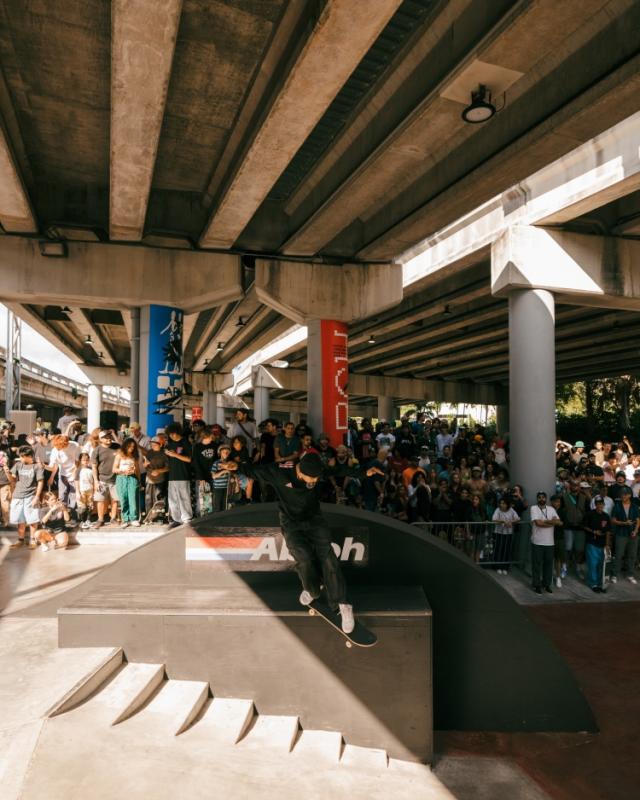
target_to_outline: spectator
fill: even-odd
[[[615,554],[612,573],[611,582],[615,584],[621,575],[623,560],[626,556],[627,579],[633,584],[638,584],[635,576],[638,551],[638,529],[640,525],[640,510],[636,504],[632,503],[632,494],[630,489],[626,486],[621,489],[619,499],[615,502],[612,514],[612,528],[615,534]]]
[[[193,516],[190,489],[192,451],[191,444],[184,438],[182,426],[175,422],[167,426],[166,430],[168,441],[165,452],[169,460],[168,483],[168,498],[170,521],[170,528],[190,522]]]
[[[5,467],[10,470],[12,465],[11,452],[6,445],[0,448],[0,506],[2,526],[5,528],[9,527],[11,495],[11,481],[5,471]]]
[[[513,544],[513,532],[514,524],[519,522],[520,518],[511,505],[511,500],[509,496],[505,495],[499,501],[498,508],[493,512],[492,520],[495,524],[494,531],[495,541],[494,558],[497,573],[507,575],[509,571],[512,556]]]
[[[360,488],[360,479],[359,481],[360,469],[359,462],[353,456],[349,454],[348,448],[344,445],[338,445],[334,464],[329,479],[333,487],[337,502],[344,502],[348,504],[354,504]]]
[[[59,434],[53,437],[51,454],[48,469],[51,473],[48,482],[50,488],[57,473],[58,475],[58,489],[61,502],[70,508],[75,508],[76,502],[74,481],[77,462],[81,452],[80,447],[77,443],[70,441],[69,437],[63,434]]]
[[[7,462],[2,467],[12,489],[12,497],[10,507],[10,524],[18,526],[18,540],[12,547],[19,547],[25,543],[26,527],[29,524],[31,541],[29,546],[35,548],[36,544],[35,537],[39,521],[39,509],[43,494],[45,473],[44,468],[36,463],[33,449],[28,446],[23,446],[18,449],[16,462],[10,469]]]
[[[224,511],[227,507],[227,499],[230,476],[230,472],[221,466],[228,462],[231,452],[231,447],[227,444],[221,444],[218,449],[218,457],[212,467],[213,491],[213,511]]]
[[[33,446],[36,462],[45,468],[49,465],[51,457],[51,453],[53,446],[49,439],[49,435],[46,428],[36,428],[34,434],[35,442]]]
[[[556,588],[562,588],[562,566],[565,560],[564,530],[562,525],[555,525],[553,529],[554,541],[554,569]],[[551,496],[550,501],[551,506],[556,512],[562,523],[562,515],[561,511],[562,505],[562,495],[556,493]]]
[[[594,497],[595,510],[589,510],[586,515],[585,520],[587,573],[588,584],[594,592],[599,593],[607,592],[602,582],[605,554],[605,548],[610,549],[611,539],[611,520],[609,516],[604,510],[604,498],[598,496]]]
[[[236,436],[240,435],[245,437],[247,450],[251,458],[258,441],[258,435],[255,421],[250,418],[249,413],[247,409],[236,409],[235,414],[235,420],[229,428],[227,434],[230,441]]]
[[[140,456],[136,442],[133,438],[127,438],[116,453],[113,466],[113,472],[116,477],[116,490],[120,503],[122,522],[122,528],[140,525],[138,499],[140,475],[139,461]]]
[[[40,520],[35,540],[40,543],[42,550],[55,549],[66,549],[69,543],[69,536],[67,528],[71,521],[71,515],[69,509],[59,498],[58,493],[54,490],[50,490],[44,495],[45,511]]]
[[[283,432],[277,435],[274,444],[274,459],[280,468],[287,469],[292,468],[301,451],[301,442],[299,438],[295,433],[295,426],[293,422],[286,422],[284,426]]]
[[[99,434],[99,446],[92,451],[91,462],[94,480],[94,499],[96,503],[97,519],[94,527],[99,528],[104,525],[107,508],[110,508],[110,525],[117,525],[118,501],[114,471],[115,456],[119,447],[113,440],[113,432],[106,430],[101,430]]]
[[[448,424],[449,423],[443,422],[440,427],[440,431],[436,436],[436,444],[438,457],[444,455],[445,447],[448,448],[448,453],[450,453],[454,440],[453,436],[450,432]]]
[[[145,506],[147,517],[157,503],[161,502],[166,505],[167,493],[167,481],[169,469],[169,461],[163,449],[161,439],[157,436],[150,439],[150,448],[144,457],[144,463],[146,471],[145,498]]]
[[[261,464],[274,463],[275,459],[275,441],[278,434],[278,424],[276,420],[269,418],[263,422],[264,429],[260,437],[258,448],[253,461]]]
[[[426,475],[422,469],[416,470],[411,479],[409,502],[412,522],[426,522],[430,519],[431,499],[431,490],[427,483]]]
[[[532,557],[532,582],[534,591],[538,594],[542,594],[542,586],[548,593],[552,593],[551,583],[553,575],[554,541],[553,531],[554,527],[563,525],[554,507],[547,506],[547,496],[545,492],[537,492],[537,505],[532,505],[530,513],[532,526],[531,533]]]
[[[90,528],[90,517],[93,506],[94,480],[89,452],[81,452],[80,457],[76,465],[76,472],[74,478],[76,490],[78,516],[82,529]]]
[[[199,440],[193,446],[193,468],[196,485],[196,516],[203,516],[213,512],[212,497],[212,480],[211,476],[213,464],[217,457],[217,449],[214,443],[213,431],[208,426],[201,429]]]
[[[239,465],[244,465],[250,462],[250,458],[246,438],[240,434],[232,438],[230,459]],[[234,477],[239,483],[239,487],[243,495],[240,501],[244,500],[248,503],[252,502],[254,479],[249,477],[243,472],[237,471]]]
[[[394,448],[396,439],[391,430],[389,423],[383,422],[381,431],[376,435],[376,443],[378,450],[384,448],[390,451]]]
[[[63,415],[58,419],[57,426],[59,432],[65,435],[69,425],[73,422],[78,421],[78,416],[74,411],[72,407],[66,406],[63,409]]]
[[[100,428],[95,428],[90,432],[88,433],[82,445],[82,451],[88,454],[91,460],[94,451],[96,450],[100,443]]]
[[[577,577],[582,580],[585,576],[583,566],[584,562],[585,536],[583,528],[587,505],[585,496],[580,493],[579,483],[573,479],[569,485],[569,489],[564,491],[562,495],[563,501],[561,520],[564,529],[565,551],[565,558],[561,572],[561,578],[565,578],[568,571],[568,566],[571,561],[572,555],[575,563],[575,569]]]

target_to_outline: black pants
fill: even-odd
[[[323,583],[326,590],[329,605],[336,610],[338,603],[346,603],[346,584],[338,560],[332,547],[330,531],[322,515],[317,515],[309,520],[300,521],[292,520],[281,513],[280,518],[281,528],[290,554],[294,560],[303,588],[316,598],[320,595],[320,584]],[[317,565],[319,564],[322,574],[322,580]]]
[[[552,581],[554,558],[554,545],[542,545],[532,544],[532,583],[534,589],[551,586]]]
[[[227,487],[223,488],[213,488],[212,495],[212,503],[213,511],[216,512],[226,510],[227,492]]]

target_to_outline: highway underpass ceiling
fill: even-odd
[[[428,0],[403,0],[359,56],[356,66],[299,143],[232,243],[233,248],[266,254],[328,255],[340,258],[391,258],[640,108],[638,76],[640,5],[621,0],[566,0],[562,3],[473,0],[459,4]],[[246,154],[281,96],[304,48],[318,34],[313,22],[331,4],[313,0],[298,19],[284,0],[183,0],[148,197],[138,190],[145,213],[140,242],[196,248],[245,161]],[[112,12],[115,2],[23,3],[0,0],[0,122],[35,220],[35,234],[74,239],[109,240],[109,180],[122,155],[108,146],[112,115]],[[489,296],[487,266],[476,268],[462,294],[438,285],[379,319],[355,325],[351,337],[352,368],[357,372],[488,382],[507,380],[506,302]],[[291,325],[278,314],[258,304],[250,288],[245,299],[185,319],[186,366],[227,371]],[[638,369],[633,349],[615,347],[618,327],[634,335],[635,313],[558,308],[558,378],[562,379]],[[75,361],[128,367],[130,320],[127,312],[23,305],[21,316],[64,349]],[[453,80],[466,73],[471,91],[484,63],[511,77],[503,110],[485,125],[465,125],[459,117],[464,104],[449,98]],[[619,235],[637,235],[638,199],[632,195],[565,226]],[[160,24],[156,3],[149,0],[149,25]],[[304,351],[289,357],[295,364],[304,364]],[[304,95],[288,99],[303,107]],[[350,0],[331,0],[336,7]]]

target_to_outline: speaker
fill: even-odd
[[[118,428],[118,415],[116,411],[110,410],[102,410],[100,413],[100,428],[108,430],[112,429],[117,432]]]

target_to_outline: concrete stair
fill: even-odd
[[[308,759],[327,764],[340,764],[345,767],[369,771],[387,769],[390,763],[385,750],[344,743],[342,733],[335,731],[302,729],[297,716],[258,714],[252,699],[212,697],[208,682],[167,679],[163,664],[124,663],[122,649],[118,648],[53,706],[47,716],[51,718],[78,710],[108,726],[126,724],[130,731],[137,730],[142,735],[147,728],[192,742],[233,745],[241,752],[260,752],[283,755],[288,754],[295,759]],[[392,760],[396,764],[410,763]]]

